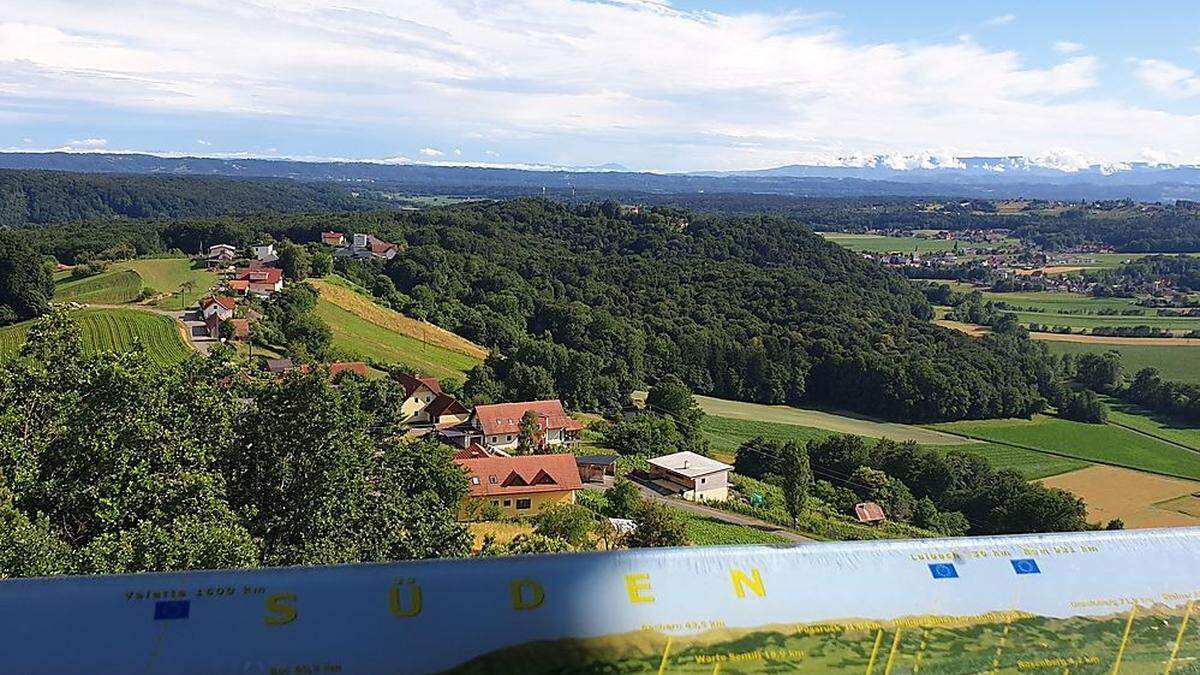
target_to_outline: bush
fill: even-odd
[[[671,508],[658,502],[648,500],[643,502],[635,516],[637,527],[629,536],[627,540],[628,545],[635,548],[650,547],[682,546],[688,543],[684,523],[679,519]]]
[[[552,504],[544,507],[531,519],[534,525],[534,534],[562,540],[577,548],[591,548],[591,543],[589,536],[593,527],[594,516],[592,512],[583,506],[575,504]]]

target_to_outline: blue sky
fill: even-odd
[[[1129,2],[785,2],[781,0],[512,0],[507,2],[372,0],[119,0],[113,2],[0,0],[0,149],[141,151],[222,156],[272,156],[486,164],[592,165],[613,162],[641,170],[753,169],[791,163],[862,163],[883,154],[893,166],[948,165],[954,156],[1020,154],[1065,170],[1096,162],[1200,162],[1200,2],[1155,2],[1152,10]]]

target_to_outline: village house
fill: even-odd
[[[224,296],[210,296],[203,299],[200,304],[201,314],[206,321],[210,316],[215,316],[222,321],[227,320],[232,318],[237,306],[237,302],[235,298]]]
[[[537,420],[541,447],[559,446],[577,441],[583,425],[566,413],[559,399],[527,402],[507,403],[476,406],[465,426],[465,432],[459,444],[465,446],[472,442],[478,442],[490,448],[508,450],[517,448],[520,423],[526,412],[533,412]]]
[[[228,244],[218,244],[209,247],[207,260],[217,262],[225,261],[225,262],[234,260],[237,256],[237,248]]]
[[[682,451],[648,460],[651,476],[654,484],[690,501],[724,501],[728,499],[728,474],[734,467],[690,451]]]
[[[254,294],[263,297],[267,297],[283,289],[283,271],[276,268],[260,268],[258,269],[241,269],[237,271],[234,279],[229,282],[228,286],[230,291]]]
[[[253,246],[253,253],[256,260],[268,263],[278,261],[278,256],[273,244],[267,243]]]
[[[346,241],[345,235],[339,232],[328,231],[328,232],[321,232],[321,241],[324,245],[339,247],[344,246]]]
[[[575,502],[575,492],[582,488],[573,456],[564,454],[549,455],[495,456],[461,459],[456,459],[455,463],[467,472],[469,492],[460,508],[459,519],[469,520],[477,516],[482,508],[493,507],[508,517],[533,515],[548,504],[571,504]]]
[[[377,258],[392,259],[399,251],[399,245],[379,239],[373,235],[362,233],[354,233],[352,238],[350,246],[336,250],[334,255],[338,257],[353,257],[362,259]]]
[[[446,427],[460,425],[469,419],[470,411],[454,398],[442,392],[439,381],[435,378],[416,376],[402,373],[397,376],[397,380],[405,390],[405,398],[401,404],[401,414],[403,421],[413,424],[430,425],[438,427]]]

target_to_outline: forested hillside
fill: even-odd
[[[361,208],[366,198],[356,198],[345,188],[326,184],[264,179],[252,180],[222,177],[135,176],[128,175],[84,174],[49,171],[22,171],[0,170],[0,226],[19,226],[27,223],[44,224],[120,218],[196,217],[238,213],[343,211]]]
[[[80,249],[96,250],[127,240],[142,252],[174,247],[196,251],[201,242],[245,243],[263,232],[300,241],[315,241],[320,230],[369,231],[406,249],[392,261],[340,262],[338,268],[398,311],[432,321],[497,352],[469,375],[468,388],[478,400],[559,396],[577,408],[604,409],[622,405],[635,387],[674,372],[698,393],[762,402],[832,405],[899,420],[936,420],[1030,415],[1039,410],[1056,377],[1041,347],[1014,335],[975,339],[929,324],[931,309],[921,292],[907,280],[813,234],[808,228],[779,218],[690,215],[668,209],[626,210],[612,202],[567,206],[544,200],[529,199],[405,212],[304,216],[270,215],[250,218],[121,224],[120,229],[43,228],[27,232],[42,250],[67,257]]]

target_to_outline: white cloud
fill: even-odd
[[[1061,40],[1054,43],[1055,50],[1063,54],[1073,54],[1081,51],[1085,49],[1085,45],[1077,42]]]
[[[101,138],[85,138],[87,139],[71,140],[63,147],[71,150],[103,150],[108,144],[108,140]]]
[[[1151,89],[1166,96],[1177,98],[1184,98],[1200,94],[1200,76],[1191,70],[1170,62],[1156,59],[1133,59],[1136,75]]]
[[[423,156],[433,158],[440,157],[444,155],[444,153],[437,149],[429,147],[424,147],[419,150],[419,153]]]
[[[196,143],[199,145],[205,146],[209,146],[212,144],[208,141],[203,139],[196,139]]]
[[[456,156],[461,156],[463,151],[459,148],[455,148],[452,153]]]
[[[485,150],[484,154],[490,157],[496,158],[500,157],[500,153],[490,150]]]
[[[40,0],[35,3],[9,3],[0,21],[0,100],[115,107],[124,114],[199,115],[206,126],[249,114],[275,131],[268,142],[284,146],[289,123],[301,147],[312,129],[368,131],[399,146],[450,146],[464,138],[505,147],[505,155],[550,164],[596,164],[612,161],[669,168],[736,168],[851,156],[857,151],[934,162],[941,152],[923,153],[919,149],[953,147],[963,154],[1029,154],[1060,145],[1083,148],[1091,157],[1120,159],[1137,156],[1141,148],[1176,145],[1200,160],[1200,116],[1153,109],[1153,103],[1099,89],[1099,61],[1073,52],[1047,67],[1032,66],[1016,50],[988,48],[971,40],[858,41],[826,19],[796,14],[689,12],[652,0],[511,0],[505,3],[417,0],[223,0],[116,1],[96,4],[83,13],[72,0]],[[427,147],[417,157],[443,157],[437,147]],[[998,26],[1016,19],[1007,14],[990,22]]]
[[[985,22],[985,24],[995,26],[1011,24],[1017,17],[1013,14],[1005,14],[989,18]]]
[[[30,144],[33,143],[33,139],[30,137],[24,137],[23,139],[22,137],[22,142],[26,144]]]

